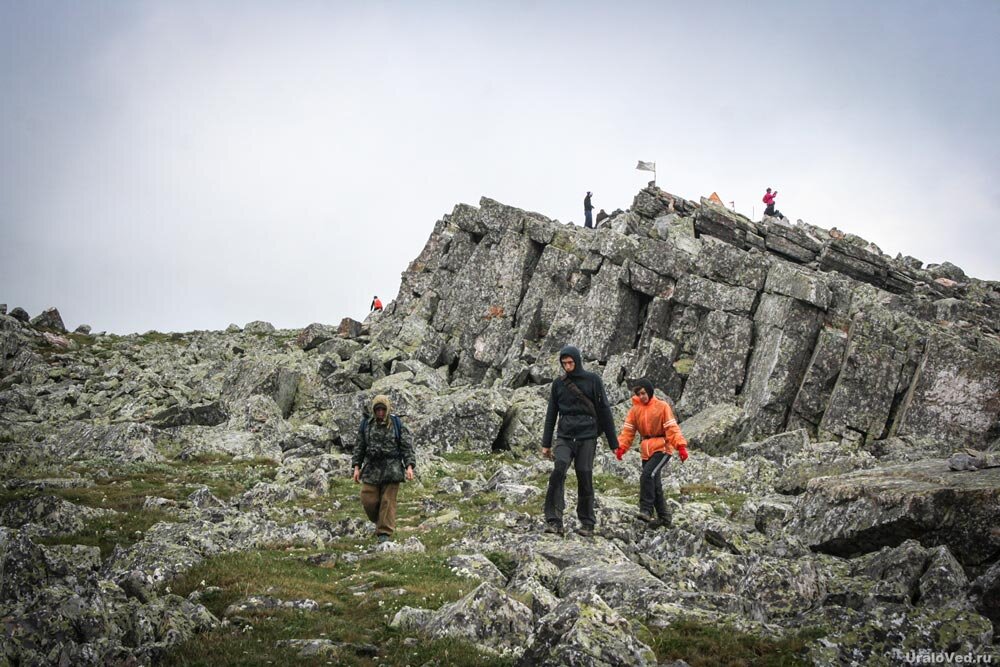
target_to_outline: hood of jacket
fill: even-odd
[[[651,400],[654,396],[654,387],[652,382],[645,378],[640,379],[636,380],[632,383],[632,387],[633,393],[635,389],[640,387],[646,390],[647,395]],[[633,398],[638,399],[638,396]]]
[[[558,358],[561,362],[562,357],[570,356],[575,362],[575,367],[573,372],[568,375],[579,375],[583,370],[583,366],[580,352],[577,347],[570,345],[566,345],[560,350]]]
[[[373,419],[375,416],[375,406],[381,405],[385,407],[386,411],[384,423],[388,423],[389,417],[391,413],[391,401],[387,395],[377,395],[372,399],[371,406],[371,412]]]

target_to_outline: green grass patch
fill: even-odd
[[[688,484],[680,486],[680,494],[671,496],[677,499],[682,497],[686,500],[711,504],[718,514],[726,515],[740,511],[747,499],[747,494],[728,492],[714,484]]]
[[[615,475],[602,473],[594,473],[594,483],[595,493],[617,496],[634,496],[638,497],[638,484],[629,482]]]
[[[204,586],[219,586],[223,591],[202,601],[218,617],[227,606],[250,595],[269,595],[284,600],[311,598],[321,604],[315,612],[273,612],[243,615],[254,625],[250,632],[224,628],[198,636],[174,649],[165,662],[169,665],[208,665],[327,664],[327,660],[339,665],[395,665],[422,664],[435,658],[445,664],[508,665],[511,661],[497,660],[467,642],[448,640],[421,640],[411,647],[402,642],[408,634],[388,627],[395,613],[404,606],[435,609],[464,595],[476,586],[476,581],[457,577],[445,564],[445,557],[438,554],[386,554],[349,564],[340,559],[333,567],[319,567],[305,562],[306,552],[257,551],[222,556],[202,563],[169,585],[173,592],[184,596]],[[380,648],[377,661],[348,650],[332,658],[300,659],[291,649],[275,647],[278,640],[289,639],[327,639],[358,644],[372,644]],[[356,551],[360,543],[345,540],[331,546],[331,552]]]
[[[644,628],[639,631],[638,637],[652,648],[661,662],[682,659],[693,667],[788,667],[806,664],[804,652],[808,643],[828,633],[821,629],[808,630],[786,638],[775,640],[744,633],[730,627],[681,620],[663,629],[657,629],[654,633]]]
[[[183,334],[177,333],[163,333],[156,331],[150,331],[138,337],[138,344],[143,346],[153,344],[162,343],[166,343],[178,345],[187,345],[187,341],[184,338]]]

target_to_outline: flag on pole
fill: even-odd
[[[639,160],[636,169],[639,170],[653,171],[654,172],[656,171],[655,162],[646,162]]]

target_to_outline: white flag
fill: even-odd
[[[641,170],[651,171],[655,172],[655,162],[646,162],[639,160],[636,169]]]

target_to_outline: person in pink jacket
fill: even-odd
[[[771,191],[773,190],[768,186],[762,200],[766,207],[763,215],[784,219],[785,216],[779,211],[775,209],[775,201],[778,193],[777,190]]]

